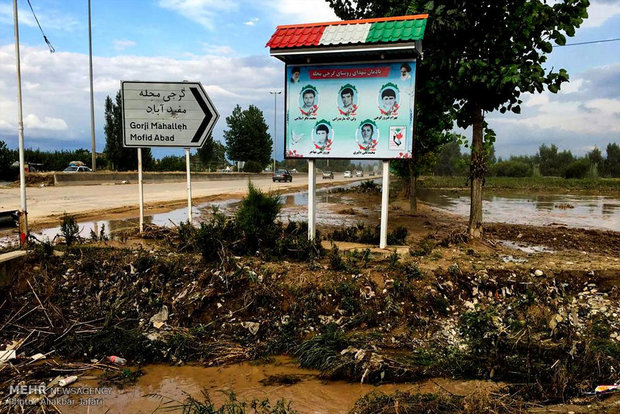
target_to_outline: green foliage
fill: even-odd
[[[348,342],[343,331],[336,324],[328,324],[323,333],[315,336],[303,342],[297,349],[295,354],[299,361],[301,367],[317,369],[323,371],[327,371],[336,361],[340,355],[340,351],[348,346]]]
[[[12,180],[16,177],[13,171],[11,171],[11,165],[14,161],[15,156],[13,151],[10,151],[7,147],[4,141],[0,140],[0,180]]]
[[[589,160],[584,158],[573,162],[569,165],[565,169],[563,176],[568,179],[573,178],[577,178],[581,179],[586,177],[590,169],[590,164]]]
[[[455,135],[451,140],[440,147],[436,163],[432,173],[442,176],[465,176],[467,173],[468,158],[469,154],[462,154],[461,151],[459,140]]]
[[[205,261],[209,262],[217,259],[227,246],[227,242],[235,241],[241,238],[239,229],[235,221],[228,218],[223,214],[214,209],[212,216],[208,221],[202,221],[197,231],[190,223],[179,227],[179,235],[182,240],[194,240],[196,246]]]
[[[361,182],[359,187],[361,191],[369,192],[378,190],[379,188],[378,184],[375,181],[371,180],[366,180]]]
[[[214,140],[213,136],[209,135],[202,147],[198,149],[197,154],[200,161],[204,169],[216,169],[227,164],[226,157],[225,159],[226,147],[221,142]]]
[[[70,215],[64,214],[61,219],[61,223],[60,230],[62,236],[67,246],[71,246],[75,243],[80,241],[80,237],[79,234],[80,230],[74,216]]]
[[[170,156],[165,156],[158,161],[154,163],[153,170],[162,172],[167,171],[186,171],[186,161],[185,156],[180,156],[168,155]]]
[[[106,145],[104,151],[108,160],[111,164],[111,169],[120,171],[137,170],[137,157],[135,149],[123,147],[122,116],[122,99],[120,90],[119,90],[114,101],[107,95],[105,102],[105,122],[104,131],[106,139]],[[146,171],[152,167],[153,161],[150,148],[142,148],[142,155],[143,167]]]
[[[243,232],[249,246],[256,248],[259,244],[272,242],[275,238],[275,221],[282,207],[282,201],[280,196],[276,194],[266,194],[257,188],[250,182],[248,185],[248,194],[241,202],[241,204],[236,214],[236,223]]]
[[[339,249],[338,249],[337,245],[333,244],[332,245],[331,249],[328,254],[328,258],[330,265],[330,269],[338,271],[345,270],[346,266]]]
[[[564,176],[564,172],[568,165],[575,161],[575,159],[571,152],[565,150],[558,153],[558,149],[554,144],[549,147],[544,144],[539,147],[538,154],[534,157],[534,162],[540,167],[540,173],[544,176]]]
[[[606,148],[606,158],[604,164],[603,172],[604,176],[609,177],[620,178],[620,145],[617,143],[609,143]]]
[[[297,412],[291,408],[291,402],[287,402],[283,399],[277,401],[273,406],[268,399],[262,400],[254,399],[250,402],[247,402],[238,400],[234,392],[224,392],[227,396],[227,401],[218,407],[211,399],[208,391],[202,390],[202,401],[194,398],[188,394],[184,402],[180,402],[172,400],[164,402],[167,409],[185,414],[269,414],[297,414]]]
[[[378,244],[380,240],[380,226],[369,228],[365,224],[360,222],[353,226],[343,227],[335,229],[332,233],[328,235],[328,240],[341,241],[370,244]],[[404,226],[400,226],[387,234],[388,244],[405,244],[405,240],[409,231]]]
[[[532,169],[531,165],[525,162],[516,160],[511,160],[507,161],[502,161],[498,162],[491,166],[490,171],[491,176],[513,177],[527,177],[532,176]]]
[[[230,116],[226,118],[228,129],[224,131],[224,136],[228,150],[228,155],[230,159],[237,161],[255,161],[262,165],[267,165],[271,159],[272,147],[271,137],[267,132],[267,126],[262,111],[251,104],[247,110],[242,110],[238,104]]]
[[[256,161],[250,160],[246,162],[245,163],[243,170],[244,172],[255,173],[260,173],[263,171],[264,165]]]

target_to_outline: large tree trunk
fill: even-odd
[[[410,187],[409,192],[409,203],[410,213],[413,214],[417,213],[417,195],[416,190],[417,178],[414,172],[413,160],[409,161],[409,183]]]
[[[482,109],[477,105],[473,111],[473,136],[471,150],[470,179],[471,183],[470,208],[470,214],[468,228],[468,232],[471,237],[478,238],[482,237],[483,230],[482,223],[482,187],[486,169],[483,148],[483,119]]]

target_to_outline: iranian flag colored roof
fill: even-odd
[[[275,33],[271,37],[266,46],[272,49],[301,48],[300,47],[372,44],[379,44],[416,41],[423,39],[428,14],[382,18],[296,25],[278,26]]]

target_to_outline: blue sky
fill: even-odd
[[[323,0],[228,0],[92,0],[94,73],[97,150],[102,151],[105,144],[103,129],[103,105],[106,95],[115,95],[121,80],[201,81],[221,115],[213,135],[220,139],[226,126],[225,119],[237,103],[246,108],[251,103],[263,110],[268,124],[272,127],[274,122],[274,102],[270,90],[283,89],[283,64],[270,56],[265,44],[277,25],[338,20]],[[88,78],[88,41],[87,0],[31,0],[39,21],[57,52],[50,55],[25,0],[18,0],[19,5],[24,116],[26,146],[47,149],[90,148],[90,120]],[[487,114],[487,120],[497,134],[497,155],[534,154],[541,143],[548,143],[581,155],[596,146],[604,149],[608,142],[620,142],[620,41],[605,43],[555,48],[549,59],[548,67],[567,68],[572,80],[558,95],[546,94],[526,96],[521,115]],[[17,117],[15,61],[12,0],[0,0],[0,138],[13,148],[17,146]],[[591,0],[590,17],[568,43],[582,42],[620,37],[620,0]],[[282,95],[277,96],[277,148],[282,149]],[[182,154],[182,150],[157,150],[157,155]]]

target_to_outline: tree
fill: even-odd
[[[443,145],[440,150],[436,164],[434,169],[434,173],[441,176],[454,176],[465,175],[465,166],[463,156],[461,153],[458,136],[454,135],[451,141]]]
[[[606,148],[606,154],[607,156],[604,163],[604,172],[605,176],[613,177],[616,178],[620,177],[620,146],[616,143],[609,143]]]
[[[11,166],[14,161],[14,152],[8,149],[5,142],[0,140],[0,180],[12,180],[15,174],[11,170]]]
[[[588,0],[563,0],[547,4],[545,0],[516,0],[508,2],[489,0],[413,0],[402,2],[378,0],[328,0],[339,16],[352,18],[390,16],[422,12],[430,14],[424,39],[425,55],[420,67],[427,67],[433,84],[432,88],[448,98],[448,104],[454,104],[453,112],[458,126],[465,128],[471,125],[473,129],[471,147],[470,177],[471,185],[471,205],[468,231],[471,236],[478,237],[482,236],[482,187],[486,171],[487,152],[483,143],[492,144],[496,138],[493,131],[489,129],[484,119],[485,113],[495,111],[520,113],[521,92],[540,93],[546,88],[555,94],[563,83],[568,81],[568,74],[565,69],[545,71],[543,65],[553,48],[552,41],[559,45],[565,44],[567,36],[572,36],[587,16]],[[422,108],[426,103],[420,102]]]
[[[197,154],[200,161],[204,167],[211,168],[213,165],[216,169],[219,166],[226,164],[226,157],[225,159],[226,147],[222,143],[213,139],[212,135],[209,135],[206,140],[203,146],[197,150]]]
[[[247,110],[242,110],[238,104],[233,110],[231,115],[226,120],[229,130],[224,131],[224,137],[226,141],[227,151],[229,158],[236,161],[256,161],[263,167],[267,165],[271,159],[272,145],[270,136],[267,132],[267,126],[262,111],[251,104]]]
[[[119,89],[116,95],[115,102],[107,95],[105,102],[105,122],[104,131],[106,139],[106,145],[104,151],[108,160],[111,164],[111,168],[120,171],[133,170],[137,170],[137,155],[133,148],[123,148],[122,115],[122,104],[121,93]],[[150,169],[153,164],[153,160],[150,148],[143,148],[142,153],[143,169]]]

